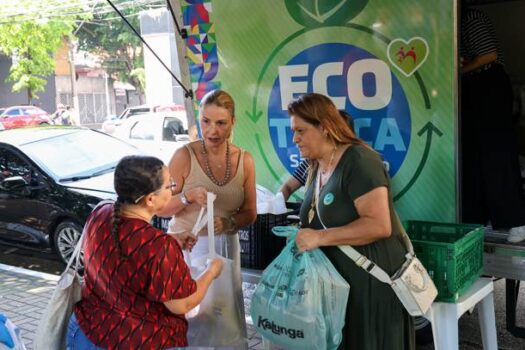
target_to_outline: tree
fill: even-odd
[[[134,34],[123,20],[115,13],[106,13],[102,14],[95,14],[92,19],[81,27],[77,34],[79,42],[79,48],[95,54],[102,59],[102,65],[112,76],[116,76],[120,81],[129,82],[137,88],[140,92],[144,91],[144,81],[140,79],[143,75],[144,62],[142,44],[139,38]],[[150,8],[154,4],[158,5],[158,1],[151,1],[150,5],[145,5],[129,6],[122,8],[121,12],[136,29],[139,30],[139,22],[138,15],[140,11]],[[114,1],[118,7],[119,1]]]
[[[36,93],[43,91],[46,84],[44,77],[51,75],[54,71],[54,54],[61,44],[64,36],[70,35],[75,24],[74,19],[78,17],[74,15],[68,17],[52,18],[47,18],[41,14],[35,18],[35,6],[33,1],[23,0],[4,0],[0,14],[0,52],[13,59],[7,81],[14,82],[13,91],[18,92],[27,89],[28,104],[37,97]],[[51,7],[57,0],[43,0],[38,5]],[[73,4],[81,0],[64,1]]]

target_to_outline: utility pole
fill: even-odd
[[[110,115],[111,114],[110,107],[110,103],[109,86],[108,88],[109,80],[109,76],[107,72],[105,70],[104,73],[104,83],[105,91],[106,109],[106,117]]]
[[[177,50],[177,55],[181,76],[181,81],[190,91],[192,87],[188,59],[186,52],[187,48],[185,40],[177,33],[175,33],[176,46]],[[196,120],[194,99],[197,96],[187,96],[184,98],[184,102],[188,123],[188,132],[191,140],[194,140],[198,138],[198,134]],[[183,24],[180,0],[168,0],[174,12],[173,14],[175,17],[178,23]]]
[[[76,71],[75,67],[74,58],[75,46],[72,38],[68,38],[69,55],[70,73],[71,84],[72,100],[72,107],[74,108],[74,112],[79,114],[80,113],[79,104],[76,86]]]

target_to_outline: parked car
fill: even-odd
[[[45,111],[37,107],[33,106],[11,106],[13,107],[0,108],[0,123],[3,129],[17,128],[36,125],[47,125],[51,124],[50,118],[49,114]]]
[[[123,141],[100,132],[84,128],[52,126],[48,128],[26,128],[0,131],[0,242],[7,244],[41,250],[54,250],[63,261],[67,262],[80,235],[87,216],[98,202],[104,199],[114,199],[113,172],[117,163],[123,156],[141,153],[137,148]]]
[[[157,105],[155,106],[143,105],[131,107],[126,108],[119,116],[107,118],[103,123],[101,127],[102,131],[108,134],[113,134],[115,127],[123,123],[123,121],[132,116],[142,114],[148,114],[156,112],[174,112],[185,111],[184,105],[170,104],[167,105]]]
[[[186,117],[186,112],[180,112],[154,113],[136,115],[124,120],[122,124],[116,126],[113,136],[114,136],[134,145],[145,153],[158,157],[167,164],[176,150],[190,141],[183,121]]]

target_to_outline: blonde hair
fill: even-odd
[[[292,101],[288,106],[288,112],[290,116],[295,116],[299,117],[308,123],[316,126],[321,126],[326,130],[328,139],[331,141],[334,147],[341,144],[354,144],[361,145],[370,148],[365,142],[358,138],[349,125],[346,119],[342,117],[339,111],[333,102],[326,96],[316,93],[308,93]],[[318,166],[317,160],[310,160],[310,166],[312,171],[309,171],[307,183],[311,183],[311,177],[316,173]]]
[[[226,109],[234,119],[235,117],[235,104],[233,98],[226,92],[223,90],[217,89],[209,92],[205,94],[200,103],[199,107],[202,108],[208,105],[214,105]]]

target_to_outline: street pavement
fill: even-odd
[[[0,264],[0,313],[4,313],[9,319],[21,329],[22,338],[28,350],[33,350],[32,344],[33,338],[40,319],[52,294],[59,276],[45,273],[38,272],[3,264]],[[261,338],[255,331],[250,318],[248,326],[249,349],[259,350],[264,348],[262,342]],[[247,295],[251,296],[254,286],[249,284],[243,284]],[[244,304],[249,307],[249,299],[246,299]]]
[[[28,350],[32,350],[32,341],[39,319],[42,315],[59,276],[29,270],[0,263],[0,312],[5,314],[10,320],[22,329],[22,337]],[[503,350],[512,349],[525,349],[525,340],[514,337],[505,330],[505,305],[504,280],[495,281],[495,307],[499,349]],[[465,314],[459,321],[460,350],[467,350],[482,349],[481,338],[478,323],[476,310],[473,314]],[[247,314],[249,349],[264,349],[261,338],[255,331],[250,319]],[[245,303],[246,311],[250,306],[250,300],[256,285],[244,282]],[[525,325],[525,316],[523,312],[525,308],[523,287],[518,309],[522,311],[518,316],[517,325]],[[418,346],[417,350],[433,350],[433,344]]]

